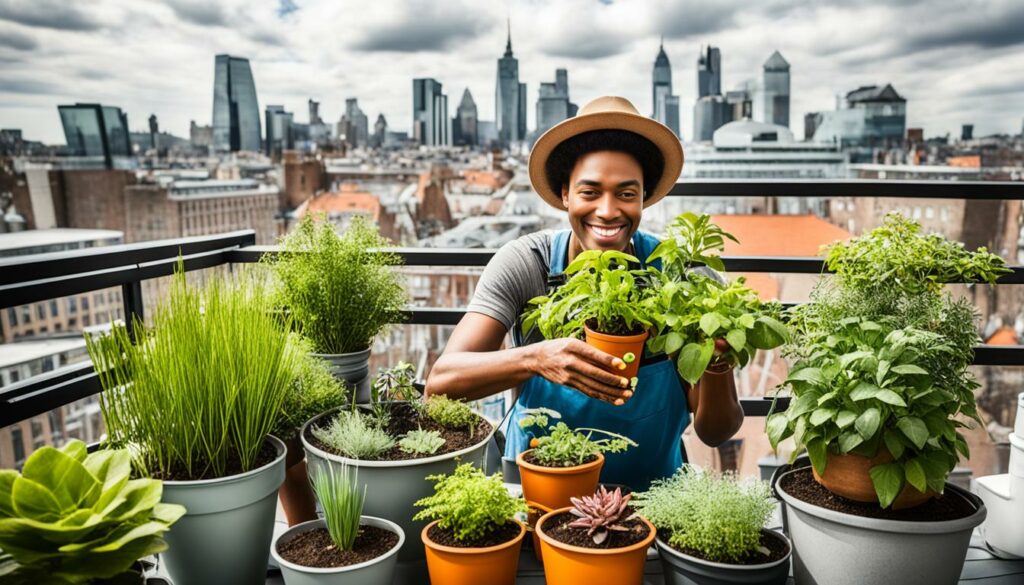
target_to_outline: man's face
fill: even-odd
[[[569,177],[569,184],[562,187],[562,200],[568,211],[570,225],[585,250],[625,250],[632,236],[639,227],[643,206],[643,174],[641,166],[632,156],[621,152],[602,151],[590,153],[579,158]]]

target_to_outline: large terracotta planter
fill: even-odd
[[[429,539],[428,530],[439,522],[435,521],[422,528],[421,537],[424,544],[431,585],[514,585],[516,579],[521,546],[526,530],[522,523],[516,522],[520,529],[516,537],[502,544],[484,548],[467,548],[451,547],[438,544]]]
[[[536,559],[543,564],[541,550],[541,544],[539,536],[537,533],[536,528],[539,519],[551,511],[551,509],[538,503],[527,501],[528,512],[527,529],[531,534],[532,543]]]
[[[586,343],[604,352],[622,359],[627,353],[631,353],[635,356],[632,362],[626,364],[626,368],[621,370],[609,370],[615,374],[620,375],[628,379],[637,376],[640,364],[640,359],[643,354],[644,345],[648,337],[647,331],[637,335],[626,336],[610,335],[597,332],[585,327]]]
[[[647,537],[642,541],[629,546],[615,549],[593,549],[569,545],[555,540],[543,531],[544,524],[553,516],[570,511],[569,506],[559,509],[553,510],[539,520],[536,529],[541,541],[545,577],[547,585],[568,585],[605,583],[619,585],[638,585],[642,583],[647,551],[657,535],[655,529],[645,518],[640,517],[649,530]]]
[[[824,474],[820,475],[812,468],[813,478],[832,493],[851,500],[868,503],[878,503],[878,497],[870,477],[869,471],[873,466],[893,461],[891,454],[884,448],[872,458],[854,454],[838,454],[829,453]],[[932,490],[922,493],[908,483],[894,501],[892,505],[893,509],[911,508],[923,504],[936,495]]]
[[[523,495],[526,501],[539,504],[551,510],[571,505],[570,498],[593,494],[597,487],[604,460],[604,455],[599,453],[596,460],[582,465],[570,467],[546,467],[526,462],[524,456],[529,450],[517,455],[516,459],[520,472]]]
[[[285,442],[287,452],[285,461],[286,469],[284,481],[278,491],[279,499],[286,517],[289,527],[317,519],[315,498],[309,482],[305,460],[305,453],[297,435]]]

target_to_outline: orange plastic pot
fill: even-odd
[[[870,458],[855,454],[828,454],[825,473],[820,475],[812,468],[813,476],[817,482],[834,494],[856,501],[867,503],[878,503],[878,497],[870,477],[870,470],[873,466],[892,462],[893,458],[889,451],[883,448],[875,456]],[[915,507],[928,501],[936,494],[932,491],[921,492],[907,483],[892,504],[892,509],[902,509]]]
[[[519,468],[523,495],[526,501],[538,504],[551,510],[571,505],[570,498],[593,494],[597,487],[605,456],[598,454],[596,460],[582,465],[570,467],[546,467],[526,462],[524,456],[529,450],[517,455],[516,461]]]
[[[526,530],[523,524],[516,521],[520,528],[519,534],[512,540],[495,546],[482,548],[467,548],[451,547],[438,544],[429,539],[428,531],[439,522],[435,520],[422,529],[421,538],[425,546],[427,564],[431,585],[479,585],[485,583],[491,585],[514,585],[516,579],[521,546]]]
[[[644,345],[648,337],[648,333],[644,332],[640,334],[627,336],[612,335],[596,332],[585,326],[586,343],[604,352],[622,359],[628,353],[632,353],[634,357],[632,362],[626,364],[626,368],[621,370],[610,369],[611,372],[629,379],[637,375],[640,364],[640,359],[643,353]]]
[[[317,519],[315,499],[311,488],[304,457],[304,451],[297,437],[285,442],[286,448],[286,469],[284,481],[279,489],[279,498],[287,520],[289,527],[308,521]]]
[[[642,584],[648,549],[656,537],[655,528],[644,518],[640,517],[649,529],[647,537],[642,541],[626,547],[614,549],[592,549],[564,544],[554,539],[544,532],[543,528],[548,519],[571,509],[567,507],[550,511],[538,521],[536,531],[541,540],[545,576],[547,585],[565,585],[606,583],[620,585]]]
[[[527,501],[528,511],[527,529],[531,534],[534,551],[535,556],[539,562],[543,563],[541,551],[541,541],[536,531],[536,527],[539,519],[551,511],[551,509],[538,503]]]

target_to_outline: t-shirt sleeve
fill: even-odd
[[[519,240],[514,240],[501,247],[487,264],[476,287],[473,297],[467,307],[467,311],[487,315],[499,321],[509,330],[513,327],[519,315],[533,297],[543,294],[545,285],[545,270],[537,256],[526,242]]]

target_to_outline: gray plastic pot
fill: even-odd
[[[975,509],[974,514],[962,519],[931,522],[898,521],[867,518],[833,511],[802,501],[785,492],[781,480],[799,470],[792,470],[780,476],[775,488],[786,504],[787,524],[794,548],[793,573],[797,585],[861,585],[865,583],[898,583],[902,585],[955,585],[959,581],[973,529],[985,519],[986,509],[980,498],[947,482],[945,493],[947,497],[959,497],[968,501]]]
[[[300,534],[313,530],[326,527],[325,521],[321,519],[309,521],[296,525],[279,536],[271,549],[272,556],[280,567],[286,585],[378,585],[391,583],[395,570],[398,552],[405,540],[405,536],[399,525],[387,520],[369,516],[362,516],[359,524],[385,529],[398,535],[398,542],[391,550],[380,556],[362,563],[342,567],[326,568],[308,567],[290,562],[279,555],[277,548],[279,544],[287,542]]]
[[[398,524],[406,534],[420,534],[427,521],[412,521],[413,516],[420,510],[414,506],[415,501],[433,494],[433,483],[425,479],[428,475],[452,473],[459,463],[470,463],[483,469],[486,447],[497,426],[495,422],[488,420],[491,425],[491,433],[477,444],[456,452],[417,459],[398,461],[365,461],[352,459],[326,452],[309,443],[307,439],[307,429],[334,415],[340,409],[333,409],[308,420],[299,433],[307,456],[307,466],[312,469],[326,461],[345,463],[358,469],[358,484],[367,486],[367,496],[364,511],[366,515],[385,518]],[[399,565],[417,565],[413,568],[399,566],[396,583],[426,583],[425,551],[422,543],[414,539],[406,539],[398,557]]]
[[[312,354],[313,356],[329,363],[332,374],[338,379],[356,387],[356,402],[361,404],[368,403],[371,397],[370,388],[369,363],[370,348],[362,351],[342,354]]]
[[[740,565],[712,562],[677,551],[659,538],[655,540],[661,558],[664,576],[666,585],[728,585],[735,584],[784,585],[789,575],[792,547],[788,539],[780,533],[770,530],[762,530],[769,537],[785,542],[787,550],[785,557],[774,562],[755,565]]]
[[[164,536],[169,549],[160,554],[161,562],[174,583],[186,585],[253,585],[265,583],[268,555],[272,537],[278,490],[285,477],[285,445],[275,437],[267,436],[278,454],[273,462],[246,473],[208,480],[163,482],[163,502],[185,505],[187,512]]]

